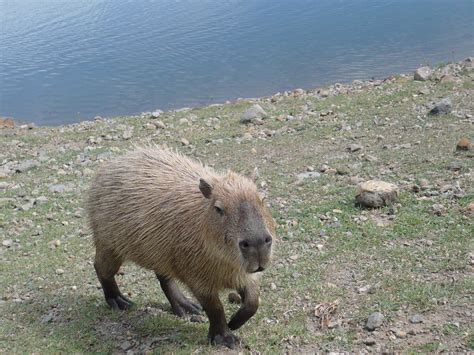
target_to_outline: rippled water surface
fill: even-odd
[[[236,98],[268,95],[278,91],[300,87],[309,88],[336,81],[343,82],[358,78],[382,77],[391,73],[411,71],[420,64],[459,60],[474,53],[474,0],[310,0],[274,1],[262,0],[139,0],[0,0],[0,115],[43,124],[58,124],[92,118],[96,115],[108,116],[135,113],[159,108],[165,109],[219,102]]]

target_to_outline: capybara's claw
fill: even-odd
[[[107,298],[106,301],[110,308],[114,310],[128,310],[134,307],[135,305],[134,303],[124,296],[122,295],[118,295],[117,297],[113,298]]]

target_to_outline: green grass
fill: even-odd
[[[266,97],[259,102],[269,115],[262,126],[246,126],[239,123],[239,114],[252,103],[245,100],[230,104],[165,113],[159,118],[168,128],[151,132],[143,126],[152,118],[125,117],[97,122],[90,126],[40,127],[14,135],[0,134],[1,158],[4,162],[34,159],[40,150],[48,157],[38,168],[3,179],[10,185],[0,192],[0,233],[2,241],[13,240],[13,246],[1,250],[2,320],[0,327],[0,351],[8,353],[54,352],[123,352],[121,345],[127,340],[135,351],[165,353],[220,352],[206,343],[207,323],[195,323],[174,317],[152,273],[132,265],[124,265],[125,275],[118,277],[119,286],[138,304],[131,312],[115,313],[107,309],[92,266],[94,251],[83,211],[84,195],[91,177],[87,169],[95,170],[100,163],[89,159],[106,152],[118,155],[135,143],[153,142],[170,146],[220,168],[230,168],[246,175],[258,166],[260,177],[258,181],[279,226],[274,264],[262,278],[261,307],[256,315],[236,333],[244,340],[246,351],[261,352],[360,351],[367,348],[361,341],[370,335],[363,327],[370,312],[380,311],[386,316],[374,349],[407,352],[459,351],[473,348],[472,328],[467,310],[472,311],[472,279],[473,222],[462,210],[474,201],[472,152],[455,153],[454,146],[461,136],[472,138],[472,123],[452,115],[425,117],[421,106],[438,98],[450,95],[457,111],[473,112],[472,79],[468,72],[463,72],[461,85],[443,85],[415,82],[403,76],[376,87],[320,99],[310,95],[300,98],[284,97],[274,104]],[[398,184],[402,188],[399,204],[375,211],[361,210],[353,205],[356,187],[348,182],[351,175],[366,179],[377,178]],[[335,318],[340,319],[340,327],[320,330],[313,309],[318,303],[337,301],[339,305]],[[387,336],[390,328],[411,328],[408,319],[414,313],[422,313],[427,321],[418,327],[426,332],[394,341]],[[323,164],[348,169],[348,175],[327,174],[296,184],[296,175],[311,166],[317,169]],[[73,183],[74,191],[54,194],[47,186],[58,183]],[[461,197],[440,193],[440,187],[459,184],[465,194]],[[448,171],[445,166],[454,159],[463,161],[464,168],[459,174]],[[25,210],[20,209],[29,199],[45,195],[49,200]],[[427,178],[431,187],[414,194],[409,187]],[[124,126],[133,126],[133,138],[127,141],[120,139]],[[445,205],[446,213],[440,216],[433,215],[431,206],[436,203]],[[88,137],[118,136],[94,145],[87,143]],[[350,154],[345,148],[352,143],[362,144],[363,151]],[[334,113],[323,117],[307,114],[305,107],[317,113],[331,108]],[[206,124],[210,117],[219,117],[219,127],[213,129]],[[191,118],[196,117],[191,126],[179,124],[181,118]],[[246,131],[256,136],[250,141],[239,141]],[[427,85],[431,90],[428,96],[418,95],[419,90]],[[228,318],[237,308],[225,302]],[[278,119],[290,114],[301,119],[282,121]],[[271,138],[262,139],[264,130],[275,131]],[[358,292],[365,285],[373,286],[373,292]],[[183,136],[191,142],[191,146],[181,146]],[[50,242],[60,240],[60,247],[52,248]],[[459,328],[451,324],[454,316],[459,322]],[[213,144],[215,139],[224,139],[224,144]],[[343,124],[351,126],[351,130],[340,130]]]

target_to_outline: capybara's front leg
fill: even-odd
[[[233,315],[228,325],[230,329],[234,330],[240,328],[244,324],[257,312],[259,305],[259,296],[260,294],[259,287],[256,283],[251,285],[247,285],[244,289],[238,291],[240,295],[242,300],[242,304],[238,311]]]
[[[220,300],[217,292],[207,295],[195,294],[204,309],[209,319],[210,326],[209,327],[208,339],[213,344],[224,345],[232,349],[239,344],[239,338],[234,335],[230,330],[227,324],[223,306]]]
[[[184,317],[185,313],[200,314],[201,308],[200,306],[192,302],[187,298],[183,294],[179,289],[175,281],[167,277],[162,276],[157,273],[155,273],[160,283],[162,289],[170,303],[172,309],[175,314],[180,317]]]

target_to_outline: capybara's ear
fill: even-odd
[[[206,181],[202,178],[200,178],[199,187],[200,190],[205,198],[209,199],[211,197],[212,193],[212,186]]]

